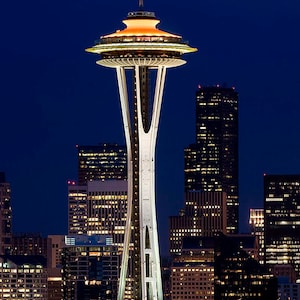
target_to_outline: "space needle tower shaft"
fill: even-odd
[[[127,216],[118,293],[118,300],[127,299],[125,294],[128,274],[128,263],[130,256],[133,260],[133,296],[129,299],[144,300],[163,300],[156,213],[155,196],[155,150],[166,72],[168,68],[179,66],[186,62],[180,57],[186,53],[197,51],[183,42],[181,36],[176,35],[157,29],[156,26],[159,22],[154,13],[140,10],[136,12],[131,12],[123,22],[127,28],[101,37],[100,42],[86,51],[101,55],[101,59],[96,62],[100,65],[116,69],[124,130],[127,148],[128,174],[128,199]],[[150,81],[154,77],[154,91],[150,92]],[[143,8],[143,1],[139,0],[139,6]],[[130,94],[129,86],[133,88]],[[133,79],[133,83],[128,84]]]

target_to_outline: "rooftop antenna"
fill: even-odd
[[[143,0],[139,0],[139,8],[143,8],[144,4],[144,1]]]

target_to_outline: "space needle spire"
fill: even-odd
[[[184,42],[180,36],[163,31],[156,27],[159,22],[154,13],[141,10],[136,12],[130,12],[123,22],[126,28],[101,37],[100,42],[85,51],[100,55],[99,65],[116,69],[123,123],[127,149],[128,175],[128,200],[126,225],[118,293],[118,300],[126,299],[125,292],[128,281],[128,265],[129,257],[133,258],[133,285],[131,289],[134,294],[128,299],[141,300],[163,300],[156,213],[155,194],[155,152],[158,128],[166,73],[167,69],[185,64],[182,55],[188,53],[198,51]],[[150,92],[150,80],[155,76],[154,91]],[[126,84],[134,78],[132,88]],[[144,6],[143,0],[139,0],[139,8]]]

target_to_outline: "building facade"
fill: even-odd
[[[79,185],[74,181],[69,180],[68,183],[68,235],[77,234],[87,234],[87,225],[88,211],[87,204],[88,206],[87,195],[87,184],[83,185]]]
[[[127,180],[127,158],[126,147],[121,145],[108,143],[102,143],[104,144],[86,146],[88,145],[77,146],[78,154],[78,185],[85,185],[88,181],[95,180]]]
[[[214,291],[214,300],[226,300],[249,299],[257,300],[259,299],[278,300],[277,281],[276,277],[257,261],[257,242],[255,237],[250,235],[235,235],[229,236],[221,235],[215,239],[214,256],[214,270],[215,274]]]
[[[47,288],[47,273],[46,260],[43,256],[21,255],[0,255],[0,299],[33,299],[46,300],[48,299]]]
[[[228,88],[217,85],[212,87],[199,87],[196,93],[196,142],[185,149],[185,190],[198,190],[208,192],[222,191],[226,193],[227,201],[227,233],[238,233],[239,202],[238,197],[238,94],[234,88]]]
[[[300,279],[300,175],[264,175],[264,193],[265,245],[265,263],[271,267],[278,265],[282,265],[287,264],[292,266],[295,270],[297,275],[297,279]]]
[[[181,255],[173,257],[173,263],[171,267],[171,292],[170,290],[171,299],[203,299],[214,300],[214,237],[201,237],[197,236],[195,237],[186,237],[183,239]]]
[[[169,225],[170,255],[181,255],[182,242],[184,237],[199,236],[205,237],[209,236],[213,236],[217,233],[221,232],[226,233],[227,224],[226,211],[226,194],[223,192],[212,192],[190,191],[185,192],[185,206],[180,215],[178,216],[171,216],[169,219]]]
[[[117,292],[119,269],[119,256],[116,247],[111,245],[111,237],[102,235],[92,236],[81,235],[77,236],[70,236],[66,237],[66,245],[63,249],[62,254],[62,278],[63,300],[114,300],[117,296]]]
[[[90,181],[84,186],[78,186],[71,183],[69,186],[69,235],[75,235],[86,234],[90,235],[101,234],[110,234],[113,238],[113,244],[117,246],[121,251],[123,248],[127,211],[127,181],[119,180],[108,180],[106,181]]]
[[[250,211],[250,215],[249,219],[250,229],[251,234],[257,237],[259,248],[259,255],[258,259],[261,264],[264,264],[264,254],[265,250],[264,239],[264,210],[262,209],[255,209],[251,208]]]
[[[62,277],[61,273],[62,269],[62,251],[65,246],[65,235],[48,235],[47,242],[47,269],[48,275],[47,279],[48,283],[48,300],[59,300],[63,299],[62,288]]]
[[[43,237],[40,233],[14,233],[12,236],[12,243],[11,254],[14,255],[41,255],[47,258],[47,237]]]
[[[10,184],[6,181],[4,172],[0,172],[0,254],[4,255],[10,253],[11,248],[12,236],[12,218],[11,197],[11,191]]]

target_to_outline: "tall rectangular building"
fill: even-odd
[[[238,199],[238,94],[234,88],[221,87],[218,85],[213,87],[199,87],[196,93],[196,142],[185,149],[185,190],[198,190],[208,192],[225,192],[227,195],[227,233],[238,233],[239,202]]]
[[[87,185],[79,185],[74,181],[68,181],[68,235],[75,234],[87,234],[87,221],[88,215],[87,217],[88,212],[87,203]]]
[[[116,144],[103,143],[103,144],[88,146],[77,146],[78,154],[78,184],[83,185],[92,180],[127,180],[127,160],[126,147]]]
[[[300,279],[300,175],[264,175],[264,204],[265,218],[265,257],[266,263],[270,266],[288,264],[293,266],[296,272],[297,279]]]

